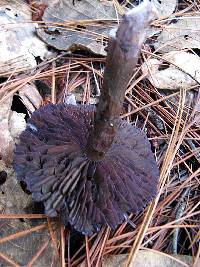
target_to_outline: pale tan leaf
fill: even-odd
[[[138,266],[145,267],[182,267],[187,266],[192,263],[192,257],[188,256],[178,255],[180,256],[170,256],[159,253],[148,251],[144,251],[140,250],[137,255],[136,259],[134,263],[131,263],[130,267],[140,267]],[[126,266],[127,256],[128,255],[114,255],[107,258],[103,261],[103,267],[122,267]],[[200,265],[200,260],[199,263]]]
[[[72,51],[80,48],[88,50],[98,54],[106,55],[105,49],[104,37],[107,37],[108,33],[110,29],[109,24],[104,21],[108,20],[117,19],[116,9],[115,8],[112,1],[101,2],[97,0],[89,1],[90,0],[74,1],[63,0],[58,3],[54,5],[47,8],[44,13],[43,18],[44,22],[60,23],[60,26],[53,25],[48,28],[42,28],[38,30],[38,35],[49,45],[54,47],[59,50],[68,50]],[[74,22],[74,25],[66,25],[70,22]],[[88,19],[90,23],[88,25]]]
[[[164,63],[160,60],[154,59],[150,59],[145,62],[142,67],[143,73],[147,75],[147,77],[154,86],[160,89],[168,89],[175,90],[192,86],[196,84],[196,81],[190,77],[187,73],[191,75],[200,82],[200,58],[196,55],[187,52],[181,51],[171,51],[171,52],[164,54],[162,57],[172,63],[179,67],[180,69],[176,68],[173,64],[165,65],[169,63]]]
[[[35,33],[35,29],[36,23],[30,23],[31,19],[31,11],[25,3],[20,2],[4,1],[1,1],[0,10],[0,33],[0,74],[6,76],[6,72],[13,72],[18,69],[22,69],[36,66],[37,64],[35,57],[39,57],[44,58],[45,53],[47,53],[47,49],[45,44],[37,37]]]
[[[199,14],[193,14],[193,16],[191,17],[180,17],[179,19],[176,23],[172,23],[165,27],[162,32],[159,36],[156,43],[155,44],[155,48],[160,50],[158,51],[161,52],[168,52],[172,50],[180,50],[186,48],[200,48],[200,19]]]
[[[42,98],[36,87],[32,82],[31,84],[27,84],[20,89],[19,94],[20,97],[23,103],[29,112],[33,112],[41,106],[42,102]]]

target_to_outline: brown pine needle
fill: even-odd
[[[3,243],[14,239],[19,238],[26,235],[31,233],[34,232],[44,229],[47,226],[46,223],[44,224],[42,224],[35,227],[33,227],[27,230],[21,231],[11,235],[5,236],[7,237],[0,238],[0,243]]]
[[[11,264],[11,266],[15,267],[19,267],[21,266],[14,262],[14,261],[4,254],[0,252],[0,258],[4,259],[4,260],[10,264]]]
[[[60,254],[61,256],[60,255],[61,263],[61,267],[65,267],[65,229],[63,224],[61,222],[60,225],[60,237],[61,235],[60,240]]]

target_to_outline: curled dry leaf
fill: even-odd
[[[163,55],[163,59],[165,59],[171,62],[176,65],[184,71],[182,71],[174,66],[175,65],[169,64],[163,60],[163,61],[155,59],[150,59],[145,62],[142,67],[143,73],[147,75],[147,77],[154,86],[160,89],[166,89],[177,90],[181,88],[185,88],[196,84],[196,81],[186,74],[187,73],[191,74],[194,78],[200,82],[200,58],[196,55],[182,51],[173,51]]]
[[[41,28],[38,30],[38,34],[42,40],[43,40],[49,45],[54,47],[59,50],[68,50],[72,51],[80,48],[89,50],[95,53],[105,55],[106,53],[104,49],[105,48],[104,37],[107,37],[109,30],[110,30],[108,22],[106,24],[106,20],[116,19],[117,17],[116,11],[111,1],[101,2],[97,0],[89,1],[91,0],[75,1],[62,0],[55,4],[47,7],[45,11],[43,17],[43,21],[48,22],[56,23],[61,24],[57,26],[49,24],[51,23],[46,24],[45,28]],[[82,20],[89,21],[86,23],[82,24]],[[46,26],[51,25],[50,28]],[[69,22],[73,22],[70,25]]]
[[[187,48],[200,48],[200,37],[199,33],[200,29],[200,19],[199,14],[195,15],[194,13],[191,17],[179,17],[178,21],[176,23],[172,23],[165,27],[162,32],[159,36],[156,43],[154,44],[155,48],[164,53],[168,52],[172,50],[179,50]]]
[[[0,7],[0,57],[0,74],[6,76],[7,72],[15,71],[17,69],[22,69],[30,67],[36,66],[36,62],[35,57],[39,57],[44,58],[45,54],[47,51],[46,45],[35,35],[35,28],[36,24],[30,23],[31,19],[31,13],[29,7],[23,3],[7,1],[3,0]]]
[[[27,110],[31,113],[32,113],[42,105],[42,102],[43,100],[35,85],[32,82],[31,84],[27,84],[20,89],[19,94],[20,97]]]

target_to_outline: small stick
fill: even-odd
[[[7,256],[0,252],[0,258],[4,259],[4,260],[10,264],[11,264],[11,266],[15,267],[19,267],[21,266],[16,263],[11,259]]]
[[[61,243],[60,241],[60,246],[61,262],[61,267],[65,267],[65,229],[63,224],[61,222],[60,225],[60,237],[61,235],[60,239]]]
[[[35,227],[33,227],[29,229],[15,233],[16,234],[12,234],[2,238],[0,238],[0,243],[2,243],[18,238],[26,235],[30,233],[38,231],[46,227],[46,223],[44,224],[42,224]]]
[[[90,253],[89,247],[89,243],[88,238],[89,237],[85,236],[85,240],[86,250],[86,257],[87,267],[91,267],[90,257],[89,253],[90,255],[89,251]]]
[[[184,211],[186,207],[186,201],[184,201],[184,200],[188,193],[190,189],[188,186],[184,191],[183,191],[178,203],[177,207],[174,209],[176,209],[175,214],[176,214],[175,217],[176,220],[180,219],[183,215]],[[178,241],[178,237],[180,228],[178,227],[177,227],[174,232],[173,235],[173,240],[172,244],[173,248],[173,254],[177,254]]]
[[[56,97],[55,82],[55,61],[53,61],[52,64],[52,81],[51,96],[51,100],[54,105],[56,102]]]

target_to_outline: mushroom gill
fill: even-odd
[[[133,69],[137,63],[138,56],[144,37],[144,33],[151,20],[152,3],[147,0],[138,7],[126,14],[114,37],[110,37],[104,81],[99,103],[96,110],[92,105],[84,105],[50,104],[36,110],[28,121],[26,129],[20,136],[20,143],[16,146],[13,165],[19,180],[27,183],[27,189],[31,192],[34,201],[43,201],[46,214],[52,218],[60,214],[65,224],[69,223],[78,231],[88,235],[100,230],[103,225],[107,225],[114,229],[127,218],[129,212],[138,213],[156,196],[159,173],[148,139],[144,133],[134,126],[120,119],[120,114],[127,83],[130,79]],[[131,30],[127,34],[127,28]]]

